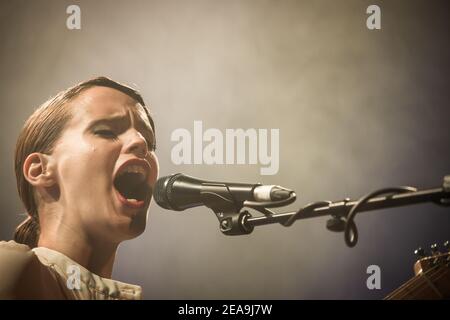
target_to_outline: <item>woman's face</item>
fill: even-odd
[[[131,97],[117,90],[106,87],[93,87],[84,91],[70,103],[73,118],[68,122],[51,155],[55,170],[56,183],[59,193],[58,201],[63,213],[62,223],[69,228],[86,233],[97,240],[118,242],[138,236],[144,231],[153,189],[159,170],[157,158],[154,151],[154,134],[143,107]]]

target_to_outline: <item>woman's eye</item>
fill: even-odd
[[[103,130],[96,130],[95,133],[97,135],[108,138],[115,138],[116,136],[116,134],[111,130],[101,129]]]

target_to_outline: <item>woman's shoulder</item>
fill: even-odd
[[[7,241],[0,240],[0,250],[4,250],[2,249],[9,250],[25,251],[29,251],[31,250],[28,245],[18,243],[13,240]]]
[[[0,266],[6,262],[10,262],[10,259],[29,259],[35,254],[27,245],[18,243],[12,240],[10,241],[0,241]]]
[[[12,292],[22,277],[23,273],[28,269],[31,264],[35,263],[36,257],[33,251],[26,245],[20,244],[14,241],[0,241],[0,298],[8,298],[10,292]]]

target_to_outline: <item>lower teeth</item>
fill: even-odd
[[[127,199],[127,201],[132,202],[138,202],[138,200],[136,199]]]

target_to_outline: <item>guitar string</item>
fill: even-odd
[[[390,294],[383,299],[388,299],[392,297],[392,296],[400,293],[403,291],[407,292],[407,294],[411,293],[406,291],[408,290],[405,288],[414,284],[414,282],[419,282],[421,279],[417,274],[417,276],[409,280]],[[428,270],[422,274],[432,277],[436,275],[437,272],[432,275],[431,274],[433,270],[438,269],[439,269],[439,265],[435,265],[437,266],[433,266],[430,270]],[[441,278],[440,276],[438,279],[433,279],[433,281],[435,281]],[[444,254],[445,257],[449,254]],[[448,261],[448,259],[445,260]],[[425,280],[426,279],[422,279],[423,280]]]
[[[416,293],[422,292],[424,289],[429,288],[433,289],[434,292],[436,290],[428,284],[426,280],[433,282],[438,280],[442,278],[442,273],[439,277],[435,277],[442,269],[440,269],[438,264],[431,269],[411,279],[390,294],[384,298],[387,300],[391,298],[396,295],[400,295],[395,299],[400,299],[405,297],[409,295],[413,298],[418,296],[411,291],[416,291]],[[431,274],[431,273],[436,269],[435,273]],[[414,284],[418,284],[415,287]],[[409,290],[408,287],[412,287]],[[436,288],[437,292],[440,293]],[[425,275],[426,279],[424,277]]]
[[[413,278],[409,280],[399,288],[393,292],[387,297],[392,298],[392,296],[397,296],[396,299],[400,299],[404,298],[408,296],[414,297],[413,292],[414,290],[418,290],[419,288],[424,289],[428,288],[428,286],[426,282],[423,281],[426,279],[422,279],[422,275],[418,274]],[[433,282],[434,281],[438,279],[434,279],[435,277],[440,271],[437,265],[431,269],[426,272],[429,277],[433,278]]]
[[[420,289],[416,291],[416,294],[413,294],[413,298],[417,297],[419,295],[417,294],[424,291],[427,287],[430,288],[442,299],[444,298],[440,291],[437,288],[434,284],[433,282],[437,281],[445,276],[445,271],[444,269],[440,269],[440,271],[444,271],[440,276],[436,278],[431,281],[427,276],[422,275],[422,277],[424,277],[425,282],[422,283],[426,284]],[[431,283],[428,282],[430,281]],[[427,285],[428,283],[428,287]]]
[[[420,290],[416,291],[416,293],[422,292],[425,288],[430,288],[440,296],[442,297],[442,295],[436,287],[433,282],[438,280],[445,276],[446,271],[444,263],[444,268],[440,268],[443,264],[439,264],[434,266],[429,270],[420,274],[413,278],[404,285],[411,283],[415,282],[419,283],[414,289],[417,290],[417,288],[422,286]],[[399,289],[399,292],[393,291],[397,293],[401,293],[401,289],[407,293],[403,297],[409,294],[412,294],[412,298],[417,297],[417,294],[414,295],[413,292],[408,292],[405,286],[401,286]],[[431,280],[431,278],[435,277],[441,270],[443,271],[441,275]],[[434,269],[438,270],[433,274],[431,274]],[[419,282],[421,281],[424,286],[423,286]],[[448,262],[448,258],[444,260]],[[447,254],[443,255],[447,257]]]
[[[402,290],[407,291],[406,287],[412,286],[418,279],[417,275],[416,275],[412,278],[411,278],[404,283],[403,284],[388,295],[384,298],[386,299],[401,292]],[[430,270],[426,271],[431,273],[435,268],[437,266],[433,266]]]
[[[439,298],[442,298],[442,294],[439,291],[434,285],[430,287],[430,282],[433,283],[428,279],[424,277],[427,277],[422,274],[418,276],[417,281],[418,285],[414,287],[412,287],[409,293],[405,294],[411,298],[409,299],[414,299],[418,297],[423,291],[427,289],[431,289],[434,293],[438,295]],[[436,278],[431,281],[436,281],[440,279],[441,278],[440,276]],[[439,270],[438,272],[435,273],[439,273]]]
[[[419,275],[416,275],[416,276],[410,279],[386,297],[387,300],[393,297],[398,295],[397,299],[403,298],[413,292],[410,291],[416,288],[412,288],[416,283],[419,285],[415,287],[420,287],[423,282]],[[435,267],[438,267],[436,266],[426,272],[429,272],[434,271]],[[409,290],[408,287],[412,287]],[[401,294],[404,293],[403,295]]]
[[[406,292],[406,295],[403,295],[403,297],[410,293],[409,292],[407,288],[414,285],[415,283],[419,281],[418,275],[416,275],[416,276],[410,279],[403,284],[398,288],[385,297],[385,299],[389,299],[393,297],[391,296],[395,296],[404,292]],[[433,269],[427,270],[431,272],[434,268],[433,266]]]

